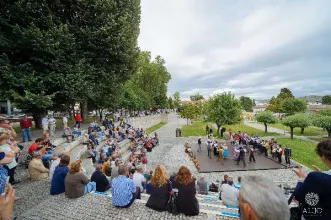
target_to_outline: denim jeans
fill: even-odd
[[[22,131],[22,140],[24,143],[27,135],[27,137],[28,141],[32,141],[31,140],[30,128],[24,128]]]

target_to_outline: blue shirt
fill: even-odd
[[[133,181],[127,177],[122,175],[119,176],[112,180],[112,185],[111,189],[112,197],[112,204],[115,206],[125,206],[130,203],[131,199],[132,199],[133,195],[136,191]]]
[[[65,192],[65,178],[68,172],[68,167],[61,167],[57,166],[55,169],[52,180],[51,184],[50,193],[51,195],[55,195],[60,194]]]
[[[238,183],[234,185],[235,188],[240,189],[241,188],[241,184],[239,183]]]
[[[42,121],[42,125],[45,126],[43,125],[48,125],[48,119],[47,118],[43,118]]]

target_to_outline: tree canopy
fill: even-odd
[[[281,104],[282,101],[289,98],[295,98],[292,93],[288,88],[282,88],[280,92],[275,99],[275,97],[273,97],[271,98],[269,104],[266,109],[267,110],[278,113],[282,113],[283,111]]]
[[[319,127],[324,128],[328,133],[328,137],[331,138],[331,110],[322,110],[317,114],[313,115],[312,120],[313,125]]]
[[[217,128],[217,134],[219,134],[220,127],[223,125],[231,125],[240,122],[240,115],[242,111],[240,102],[235,98],[233,94],[229,92],[230,93],[227,93],[217,94],[210,98],[208,102],[207,107],[206,113],[207,113],[208,120],[213,122],[216,124]]]
[[[270,111],[264,111],[259,113],[256,115],[256,119],[259,123],[260,122],[264,123],[265,129],[265,133],[267,133],[267,125],[270,124],[274,124],[276,123],[276,119],[272,112]]]
[[[294,98],[287,98],[283,100],[282,100],[280,104],[281,106],[282,112],[287,114],[288,115],[293,115],[296,113],[302,113],[306,112],[307,108],[307,102],[303,100]]]
[[[329,105],[331,105],[331,95],[326,95],[322,97],[322,104]]]
[[[180,114],[180,116],[187,119],[187,125],[188,123],[188,119],[193,119],[197,118],[200,114],[200,111],[197,105],[193,103],[185,103],[184,105],[183,103],[181,110],[179,114]]]
[[[253,103],[253,100],[249,97],[245,96],[241,96],[239,99],[240,102],[244,110],[248,112],[252,112],[252,108],[255,104],[255,100]]]
[[[284,125],[290,128],[291,135],[291,139],[293,139],[293,134],[294,128],[299,127],[299,128],[303,128],[307,127],[311,125],[311,121],[309,116],[306,114],[297,114],[286,117],[281,121],[283,125]]]
[[[198,94],[192,95],[190,97],[191,101],[197,101],[205,99],[204,98],[201,94],[197,93]]]
[[[177,109],[178,107],[179,109],[180,103],[180,93],[179,92],[175,92],[173,96],[174,107]]]

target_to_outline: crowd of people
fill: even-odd
[[[29,175],[32,182],[50,178],[51,182],[50,194],[55,195],[63,193],[69,198],[78,198],[92,191],[105,192],[110,190],[112,197],[112,202],[115,207],[124,208],[130,207],[136,199],[141,199],[141,193],[145,192],[150,195],[145,206],[158,211],[168,211],[170,201],[176,201],[177,212],[191,216],[200,214],[199,203],[196,197],[197,193],[208,194],[211,190],[203,174],[198,181],[186,166],[181,166],[177,172],[169,176],[164,166],[160,164],[156,166],[152,172],[148,165],[147,150],[158,145],[158,135],[154,133],[153,137],[146,136],[143,129],[135,129],[130,125],[122,121],[117,126],[111,121],[106,122],[106,127],[103,119],[101,127],[95,121],[90,124],[87,138],[88,150],[87,155],[93,160],[96,169],[90,178],[84,171],[81,160],[72,159],[66,151],[55,156],[54,150],[57,146],[52,145],[47,130],[42,138],[37,138],[28,150],[30,158],[27,163]],[[311,172],[307,176],[300,167],[293,169],[300,179],[289,201],[277,185],[259,176],[251,176],[239,177],[235,185],[233,178],[227,176],[216,184],[220,199],[225,205],[239,207],[240,217],[245,220],[270,219],[289,219],[290,213],[288,203],[295,199],[299,205],[303,219],[331,219],[331,204],[329,199],[331,195],[331,140],[326,140],[319,143],[316,148],[316,152],[329,171],[324,172],[315,166],[318,172]],[[15,190],[12,185],[19,183],[15,178],[15,169],[17,165],[20,150],[19,143],[15,141],[17,134],[7,120],[0,118],[0,219],[10,219],[15,201]],[[259,151],[264,145],[268,145],[273,155],[278,158],[279,146],[275,140],[264,142],[257,137],[246,139],[234,138],[235,144],[240,145],[251,145]],[[210,134],[206,144],[213,146],[209,150],[209,154],[219,154],[223,155],[226,146],[219,147]],[[130,143],[129,147],[130,155],[128,162],[123,161],[119,143],[125,139],[129,139]],[[244,147],[239,148],[239,158]],[[176,196],[176,200],[170,199]]]

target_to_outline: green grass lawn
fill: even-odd
[[[301,129],[299,128],[295,128],[294,131],[294,135],[301,136],[314,136],[323,135],[327,135],[327,132],[315,127],[308,127],[304,129],[304,134],[301,134]],[[272,127],[284,130],[290,132],[290,128],[283,125],[279,122],[275,124],[269,124],[268,127]],[[259,124],[264,124],[259,122]]]
[[[167,122],[161,122],[153,126],[146,129],[147,136],[148,135],[152,133],[157,130],[163,126],[167,124]]]
[[[320,158],[315,152],[316,146],[317,145],[311,142],[299,139],[280,138],[278,138],[277,141],[278,143],[283,145],[285,148],[285,146],[289,146],[292,150],[292,159],[312,169],[312,165],[315,165],[323,170],[328,170],[326,166],[323,163]]]
[[[194,121],[192,125],[185,125],[181,128],[182,130],[182,135],[183,137],[194,136],[203,136],[207,135],[206,132],[206,127],[207,123],[200,120],[196,120],[198,121]],[[226,127],[226,131],[229,131],[230,127],[234,132],[242,131],[240,132],[246,132],[250,135],[254,134],[258,134],[262,137],[269,136],[278,136],[281,134],[271,132],[265,133],[262,131],[248,126],[241,123],[242,124],[230,125],[224,126]],[[213,130],[215,135],[217,131],[215,127]],[[211,123],[208,123],[209,126],[211,126]]]
[[[321,141],[326,140],[329,138],[319,137],[321,138],[316,138],[310,137],[309,139],[320,142]]]

